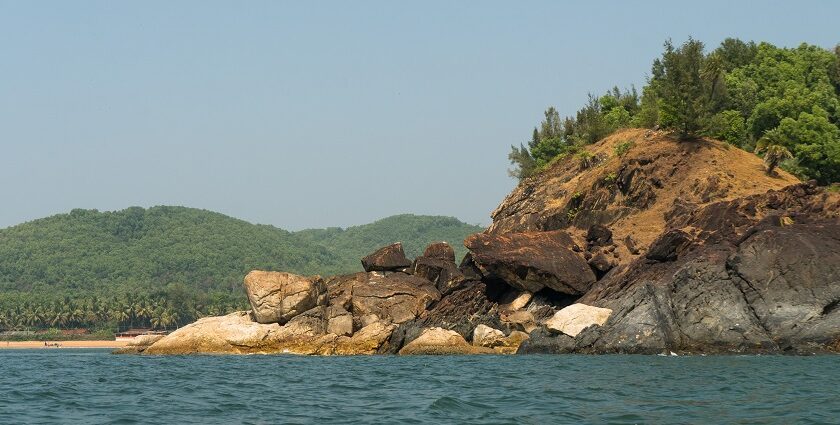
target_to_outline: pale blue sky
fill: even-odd
[[[4,201],[0,210],[0,228],[76,208],[121,209],[129,206],[180,205],[210,209],[250,221],[292,229],[360,224],[397,213],[452,215],[471,223],[488,224],[489,214],[516,183],[506,175],[509,145],[525,141],[547,105],[556,105],[562,114],[572,114],[585,100],[588,91],[600,93],[613,86],[642,85],[652,59],[658,55],[666,37],[681,43],[689,34],[713,47],[729,35],[793,47],[803,41],[829,48],[839,42],[840,1],[755,2],[731,1],[689,2],[428,2],[228,2],[0,1],[0,187]]]

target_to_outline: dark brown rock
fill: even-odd
[[[474,261],[471,254],[467,253],[459,266],[459,269],[464,276],[469,280],[483,280],[483,274]]]
[[[433,258],[455,263],[455,253],[453,248],[446,242],[436,242],[429,245],[425,250],[422,257]]]
[[[430,257],[423,256],[415,258],[412,268],[412,275],[428,280],[434,284],[442,295],[446,295],[461,286],[467,279],[464,275],[452,261]]]
[[[506,333],[510,331],[509,327],[502,323],[499,317],[499,305],[491,299],[491,292],[485,283],[473,281],[465,283],[461,289],[456,290],[442,299],[429,310],[421,314],[417,319],[402,324],[392,336],[392,344],[398,348],[418,337],[425,328],[438,327],[456,331],[469,341],[472,337],[475,327],[480,324],[501,330]]]
[[[485,277],[500,279],[509,285],[519,289],[535,292],[547,287],[558,292],[570,294],[582,294],[588,290],[595,281],[595,276],[581,255],[572,251],[573,242],[568,233],[561,231],[528,232],[499,235],[482,233],[472,235],[465,240],[465,246],[470,250],[473,260]]]
[[[610,270],[615,266],[615,262],[609,256],[604,253],[598,253],[591,258],[587,263],[591,266],[598,276],[602,276]]]
[[[364,270],[368,272],[373,271],[396,271],[408,267],[412,264],[406,257],[401,243],[396,243],[381,248],[373,253],[361,259]]]
[[[676,260],[678,256],[691,242],[691,236],[684,231],[677,229],[673,229],[663,234],[652,243],[646,255],[647,259],[660,262],[667,261],[672,261]]]
[[[590,226],[587,232],[586,239],[590,246],[605,246],[609,245],[612,241],[612,231],[605,226],[598,224]]]

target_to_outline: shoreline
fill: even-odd
[[[101,340],[49,341],[33,341],[6,341],[0,342],[0,350],[7,349],[54,349],[77,348],[121,348],[127,345],[129,341]],[[45,342],[48,344],[59,344],[59,346],[44,346]]]

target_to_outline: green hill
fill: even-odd
[[[147,209],[135,207],[113,212],[79,209],[0,230],[0,328],[42,327],[54,325],[83,326],[149,325],[154,316],[137,310],[167,311],[177,316],[175,323],[187,322],[198,316],[245,307],[240,284],[245,274],[252,269],[280,270],[303,274],[326,275],[361,271],[360,257],[381,246],[398,241],[404,242],[408,256],[417,256],[429,242],[445,240],[464,253],[461,241],[467,236],[482,229],[449,217],[398,215],[365,225],[346,228],[313,229],[293,232],[266,225],[257,225],[209,211],[182,207],[161,206]],[[71,320],[61,317],[59,310],[68,308],[86,310],[112,310],[106,313],[81,312],[76,316],[90,316]],[[114,310],[132,310],[127,314],[117,314]]]

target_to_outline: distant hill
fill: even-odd
[[[399,241],[403,242],[409,256],[419,255],[429,242],[445,240],[463,254],[462,240],[468,235],[483,229],[449,217],[405,215],[394,216],[365,225],[346,228],[312,229],[293,233],[270,225],[257,225],[210,211],[183,207],[160,206],[147,209],[137,207],[111,212],[79,209],[0,230],[0,313],[24,304],[34,305],[79,303],[94,298],[130,299],[148,297],[179,305],[172,308],[198,310],[181,314],[185,318],[202,314],[210,304],[218,304],[221,311],[245,305],[240,284],[245,274],[252,269],[280,270],[303,274],[319,274],[326,275],[361,271],[360,258],[383,245]],[[40,323],[36,317],[29,322]]]
[[[303,230],[294,234],[300,239],[324,247],[340,261],[333,265],[325,265],[321,272],[327,274],[360,270],[360,258],[378,248],[398,241],[402,242],[407,256],[411,258],[421,255],[430,241],[447,241],[455,249],[458,260],[467,252],[462,242],[470,234],[482,231],[482,227],[466,224],[452,217],[432,216],[421,216],[405,214],[393,216],[364,225],[351,227],[345,229],[337,228]]]
[[[405,215],[392,216],[366,225],[345,228],[311,229],[294,233],[268,225],[257,225],[210,211],[183,207],[160,206],[147,209],[135,207],[113,212],[79,209],[0,230],[0,282],[11,283],[15,289],[27,290],[38,284],[78,290],[106,289],[113,284],[159,285],[178,282],[204,289],[238,289],[245,274],[252,269],[282,270],[303,274],[328,274],[349,273],[361,270],[360,258],[381,246],[398,241],[403,242],[409,256],[418,256],[429,242],[446,240],[463,254],[462,241],[467,235],[483,230],[450,217]]]

